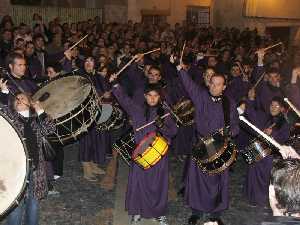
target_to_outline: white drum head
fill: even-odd
[[[65,115],[69,113],[74,109],[78,107],[86,99],[90,92],[92,87],[88,79],[78,75],[70,76],[62,77],[51,82],[35,93],[32,99],[36,101],[46,93],[50,96],[44,101],[41,102],[42,105],[46,113],[52,117],[50,118],[56,119]]]
[[[102,104],[101,106],[102,108],[101,115],[97,122],[98,124],[106,122],[110,117],[112,115],[113,109],[112,105],[108,104]]]
[[[18,134],[12,125],[0,114],[0,138],[1,142],[0,155],[0,215],[5,214],[8,209],[14,205],[16,200],[17,200],[24,190],[27,177],[28,162],[26,152],[23,143]]]

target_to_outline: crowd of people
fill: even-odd
[[[75,23],[63,23],[57,18],[46,24],[40,15],[34,14],[31,24],[14,24],[11,16],[4,16],[1,21],[0,58],[1,71],[0,80],[2,111],[14,119],[28,141],[27,148],[33,161],[29,176],[30,180],[25,201],[10,213],[7,220],[8,225],[20,225],[22,221],[22,209],[26,206],[26,224],[34,225],[38,223],[38,200],[45,197],[52,180],[63,176],[63,162],[64,156],[61,143],[51,143],[56,152],[55,158],[46,160],[45,151],[39,146],[40,140],[55,131],[55,123],[45,112],[40,102],[31,99],[38,89],[61,77],[75,73],[87,78],[93,84],[98,95],[97,104],[110,104],[121,109],[127,119],[124,126],[116,130],[98,130],[96,123],[92,124],[87,131],[78,136],[79,148],[79,158],[83,168],[83,177],[93,183],[106,172],[101,167],[113,152],[112,145],[131,129],[137,145],[150,133],[162,135],[171,150],[149,169],[144,169],[135,162],[131,161],[126,197],[125,207],[131,217],[131,225],[139,225],[143,218],[153,218],[163,225],[167,225],[168,187],[168,160],[170,154],[178,159],[178,163],[185,163],[182,173],[182,193],[186,203],[191,208],[192,214],[187,219],[188,224],[194,225],[206,218],[208,224],[222,224],[222,214],[229,206],[229,167],[221,170],[216,174],[209,174],[201,168],[193,157],[193,146],[204,137],[208,137],[223,128],[222,134],[235,143],[240,158],[254,140],[262,139],[259,135],[240,121],[239,116],[243,116],[282,146],[279,152],[272,145],[264,148],[271,148],[273,153],[248,166],[245,187],[245,195],[251,205],[262,207],[268,206],[269,202],[276,218],[281,218],[278,224],[298,223],[300,186],[297,181],[300,168],[299,156],[293,148],[284,146],[291,143],[295,149],[299,148],[297,141],[299,114],[290,108],[283,98],[288,98],[296,108],[300,109],[300,67],[291,63],[291,59],[284,42],[270,49],[265,48],[280,42],[273,39],[270,34],[258,35],[257,30],[230,28],[199,27],[195,24],[177,24],[173,27],[166,23],[156,24],[133,23],[132,21],[122,24],[115,23],[103,24],[98,17]],[[190,99],[194,106],[194,124],[185,126],[180,124],[172,117],[163,117],[172,107],[184,98]],[[152,121],[155,121],[141,130],[140,127]],[[148,54],[143,54],[154,49],[160,49]],[[118,73],[126,64],[130,66]],[[89,36],[77,44],[85,35]]]

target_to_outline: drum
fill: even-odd
[[[130,165],[130,164],[132,160],[131,156],[135,148],[136,144],[135,145],[134,134],[132,130],[130,131],[129,131],[124,135],[117,141],[113,144],[113,149],[117,151],[118,153],[127,164]]]
[[[251,141],[250,145],[246,147],[244,152],[242,153],[243,157],[248,164],[252,164],[259,161],[269,155],[272,154],[272,151],[268,144],[261,141],[257,139],[255,139]]]
[[[64,144],[69,141],[76,140],[79,135],[87,130],[95,120],[99,112],[99,108],[97,105],[97,93],[88,79],[79,75],[68,75],[55,78],[41,87],[33,97],[34,101],[41,99],[46,94],[48,97],[43,101],[41,103],[45,111],[54,121],[56,125],[56,132],[52,135],[48,137],[51,142],[60,142]]]
[[[175,118],[176,122],[177,122],[177,126],[189,126],[193,124],[194,122],[194,113],[195,109],[191,100],[183,98],[184,99],[179,100],[172,108],[172,111],[176,114],[177,118]]]
[[[134,161],[136,163],[144,169],[148,169],[152,167],[167,153],[168,149],[168,144],[166,139],[155,132],[151,132],[143,138],[143,139],[137,146],[134,151],[132,155],[132,158]]]
[[[97,130],[101,132],[102,131],[108,131],[114,129],[116,130],[124,126],[125,119],[124,115],[121,109],[115,106],[113,106],[110,104],[102,104],[101,107],[101,114],[99,118],[96,123],[97,123]]]
[[[26,150],[26,146],[23,139],[9,119],[4,114],[0,112],[0,138],[2,147],[0,149],[0,217],[5,215],[10,209],[17,205],[19,200],[21,200],[23,194],[25,189],[29,168],[29,164],[28,155]]]
[[[202,170],[210,175],[214,175],[223,171],[231,165],[236,159],[237,153],[237,149],[235,145],[229,140],[229,138],[224,136],[220,130],[212,135],[206,138],[200,138],[192,150],[192,158]]]

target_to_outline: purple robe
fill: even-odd
[[[248,166],[247,174],[246,179],[245,192],[246,196],[250,203],[250,204],[264,206],[268,203],[268,190],[270,179],[270,175],[272,167],[273,156],[271,154],[260,161]],[[274,123],[279,124],[274,127],[272,132],[272,136],[275,140],[281,144],[288,140],[289,136],[289,127],[282,114],[281,116],[273,117],[271,115],[259,110],[255,110],[253,106],[255,102],[251,101],[248,101],[245,113],[245,116],[257,127],[262,130],[269,127]]]
[[[297,109],[300,110],[300,83],[299,80],[296,84],[292,84],[288,85],[286,89],[287,91],[287,96],[288,98]]]
[[[209,175],[203,172],[192,159],[190,162],[186,179],[185,199],[188,205],[193,209],[199,211],[210,213],[223,211],[229,207],[229,195],[228,191],[229,181],[228,169],[216,175]],[[199,136],[208,136],[219,129],[224,127],[224,116],[222,104],[221,102],[214,102],[211,98],[207,90],[195,84],[185,71],[181,70],[180,75],[184,86],[195,106],[196,110],[195,115],[196,129]],[[230,98],[230,130],[233,136],[237,135],[239,131],[239,125],[238,114],[234,102]]]
[[[165,215],[167,208],[168,186],[168,157],[166,154],[157,164],[150,169],[144,170],[135,163],[132,163],[129,172],[127,189],[125,207],[129,215],[140,215],[144,218],[156,218]],[[145,116],[145,107],[135,103],[131,98],[127,96],[121,86],[118,85],[113,88],[113,93],[122,107],[128,114],[132,121],[132,125],[134,130],[135,143],[139,143],[148,133],[155,131],[159,131],[168,141],[170,144],[172,138],[176,133],[176,126],[171,117],[165,118],[163,127],[159,129],[153,124],[137,132],[136,129],[137,128],[152,120],[157,116],[156,111],[156,107],[149,107],[149,116],[148,121]]]
[[[91,127],[88,132],[82,135],[79,139],[79,143],[80,161],[87,162],[93,161],[94,162],[99,164],[103,164],[105,161],[106,157],[106,153],[110,153],[111,151],[111,140],[110,133],[107,131],[99,132],[96,128],[96,124],[92,124]],[[87,77],[92,81],[96,88],[97,92],[101,95],[106,89],[104,79],[99,75],[89,74],[85,73],[85,76],[89,76]]]
[[[248,93],[249,89],[250,91],[251,86],[250,82],[244,81],[243,80],[241,76],[237,77],[233,77],[233,78],[227,86],[226,90],[225,91],[225,95],[235,100],[235,102],[239,102],[240,101],[245,97],[247,97]]]

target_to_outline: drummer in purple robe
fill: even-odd
[[[236,105],[233,100],[223,95],[223,93],[226,87],[224,75],[219,74],[215,74],[211,77],[208,89],[202,87],[195,84],[185,71],[181,69],[179,73],[184,86],[195,106],[195,119],[197,135],[200,137],[207,137],[220,129],[225,127],[224,117],[228,118],[230,127],[229,134],[234,137],[239,133],[239,123]],[[227,169],[220,173],[215,175],[209,175],[201,170],[193,160],[190,160],[186,181],[185,195],[185,199],[187,203],[192,210],[192,214],[187,223],[195,225],[201,217],[205,214],[222,224],[221,218],[220,217],[222,212],[228,208],[229,204],[229,174]],[[226,117],[225,117],[223,107],[222,101],[227,101],[228,103]]]
[[[230,80],[225,92],[226,95],[235,100],[235,102],[239,102],[244,98],[246,97],[251,86],[250,82],[243,76],[241,69],[241,67],[237,64],[238,62],[235,64],[233,64],[232,68],[231,66]]]
[[[167,225],[166,212],[167,208],[168,188],[168,156],[166,155],[152,167],[146,170],[142,169],[138,164],[134,163],[131,164],[129,173],[125,206],[128,214],[132,216],[131,221],[131,225],[139,225],[142,218],[154,218],[159,221],[161,225]],[[145,101],[144,105],[137,104],[126,94],[124,90],[116,81],[116,76],[112,75],[109,81],[113,82],[113,93],[122,107],[128,114],[131,120],[134,131],[134,137],[137,144],[141,142],[149,132],[157,132],[167,139],[169,145],[172,137],[176,134],[176,126],[174,121],[169,117],[162,119],[161,117],[167,110],[164,109],[160,103],[160,88],[155,84],[149,84],[144,93]],[[155,119],[155,123],[143,129],[136,131],[137,128]]]
[[[266,72],[265,78],[261,81],[257,87],[256,94],[256,101],[257,107],[267,113],[269,112],[269,107],[273,98],[273,97],[277,96],[282,98],[284,97],[283,88],[281,82],[281,75],[278,69],[274,68],[269,68]],[[259,50],[258,53],[258,66],[255,70],[253,74],[253,77],[255,84],[263,75],[265,71],[263,65],[263,61],[265,52],[263,50]]]
[[[96,175],[102,175],[106,172],[97,165],[104,164],[106,157],[106,152],[109,152],[108,148],[111,148],[110,136],[108,131],[98,132],[96,128],[96,124],[92,124],[90,128],[87,133],[83,134],[79,139],[79,150],[80,160],[82,163],[84,175],[84,178],[89,181],[97,181]],[[95,87],[100,97],[104,93],[105,89],[103,87],[104,83],[103,79],[100,75],[96,73],[95,68],[95,62],[92,57],[88,57],[85,61],[83,70],[81,72],[83,76],[89,79]]]
[[[289,136],[289,126],[283,114],[285,109],[283,99],[279,97],[273,97],[273,98],[269,107],[269,113],[265,113],[264,111],[255,109],[255,92],[253,89],[249,91],[249,100],[247,100],[244,115],[256,126],[260,129],[264,131],[267,135],[271,136],[280,144],[284,144],[288,140]],[[245,193],[247,198],[252,205],[257,205],[263,207],[267,205],[268,201],[268,188],[270,180],[270,175],[272,167],[273,156],[269,155],[263,159],[253,164],[249,165],[246,180]],[[248,132],[252,139],[257,137],[250,132]]]

